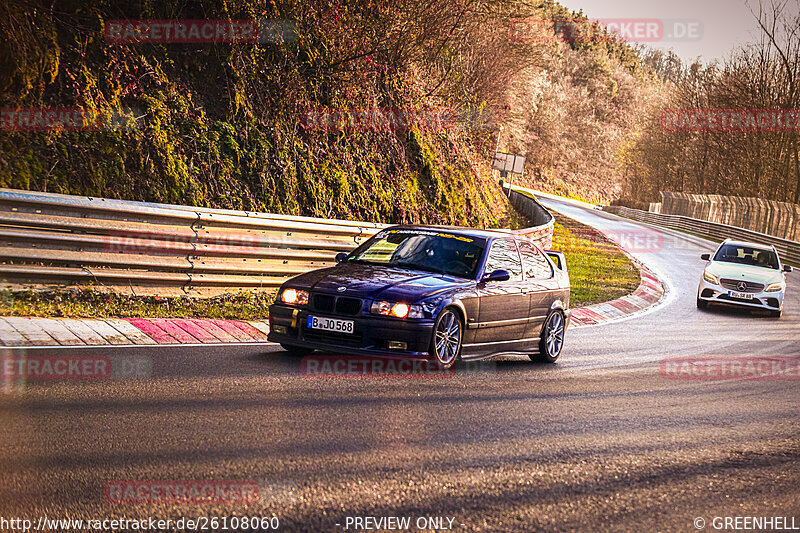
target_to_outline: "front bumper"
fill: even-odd
[[[782,310],[785,290],[780,291],[752,293],[754,298],[751,300],[740,299],[729,296],[729,291],[721,286],[707,282],[705,279],[701,279],[698,289],[697,298],[706,302],[775,311]]]
[[[401,319],[371,315],[347,316],[308,310],[275,303],[269,307],[270,332],[268,336],[269,341],[324,351],[365,355],[419,357],[428,358],[430,344],[434,323],[434,319]],[[308,328],[308,315],[354,321],[354,330],[352,334],[322,331]],[[406,349],[389,348],[389,342],[405,343]]]

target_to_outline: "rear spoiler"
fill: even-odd
[[[567,270],[566,260],[565,256],[562,252],[558,252],[549,250],[544,251],[558,269],[565,271]]]

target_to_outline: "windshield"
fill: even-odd
[[[778,258],[774,251],[740,245],[726,244],[721,247],[717,252],[714,258],[715,261],[742,264],[779,270]]]
[[[445,233],[434,230],[397,229],[382,231],[369,241],[354,251],[346,260],[351,261],[427,271],[467,278],[474,278],[486,243],[485,239]]]

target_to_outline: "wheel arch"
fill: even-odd
[[[467,321],[467,315],[466,308],[460,300],[452,300],[444,305],[442,308],[442,312],[446,309],[453,308],[457,313],[462,322],[462,326],[466,327]]]
[[[562,314],[566,314],[568,308],[567,307],[561,299],[556,299],[551,305],[549,311],[550,312],[557,310],[562,312]]]

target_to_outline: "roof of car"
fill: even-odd
[[[513,237],[515,233],[511,230],[503,229],[477,229],[458,226],[440,225],[399,225],[386,229],[405,229],[428,230],[442,230],[452,234],[476,237],[490,238],[503,237]]]
[[[737,246],[743,246],[760,249],[769,250],[773,250],[773,247],[774,246],[760,243],[756,243],[744,241],[740,241],[731,239],[726,239],[722,244],[729,244]]]

